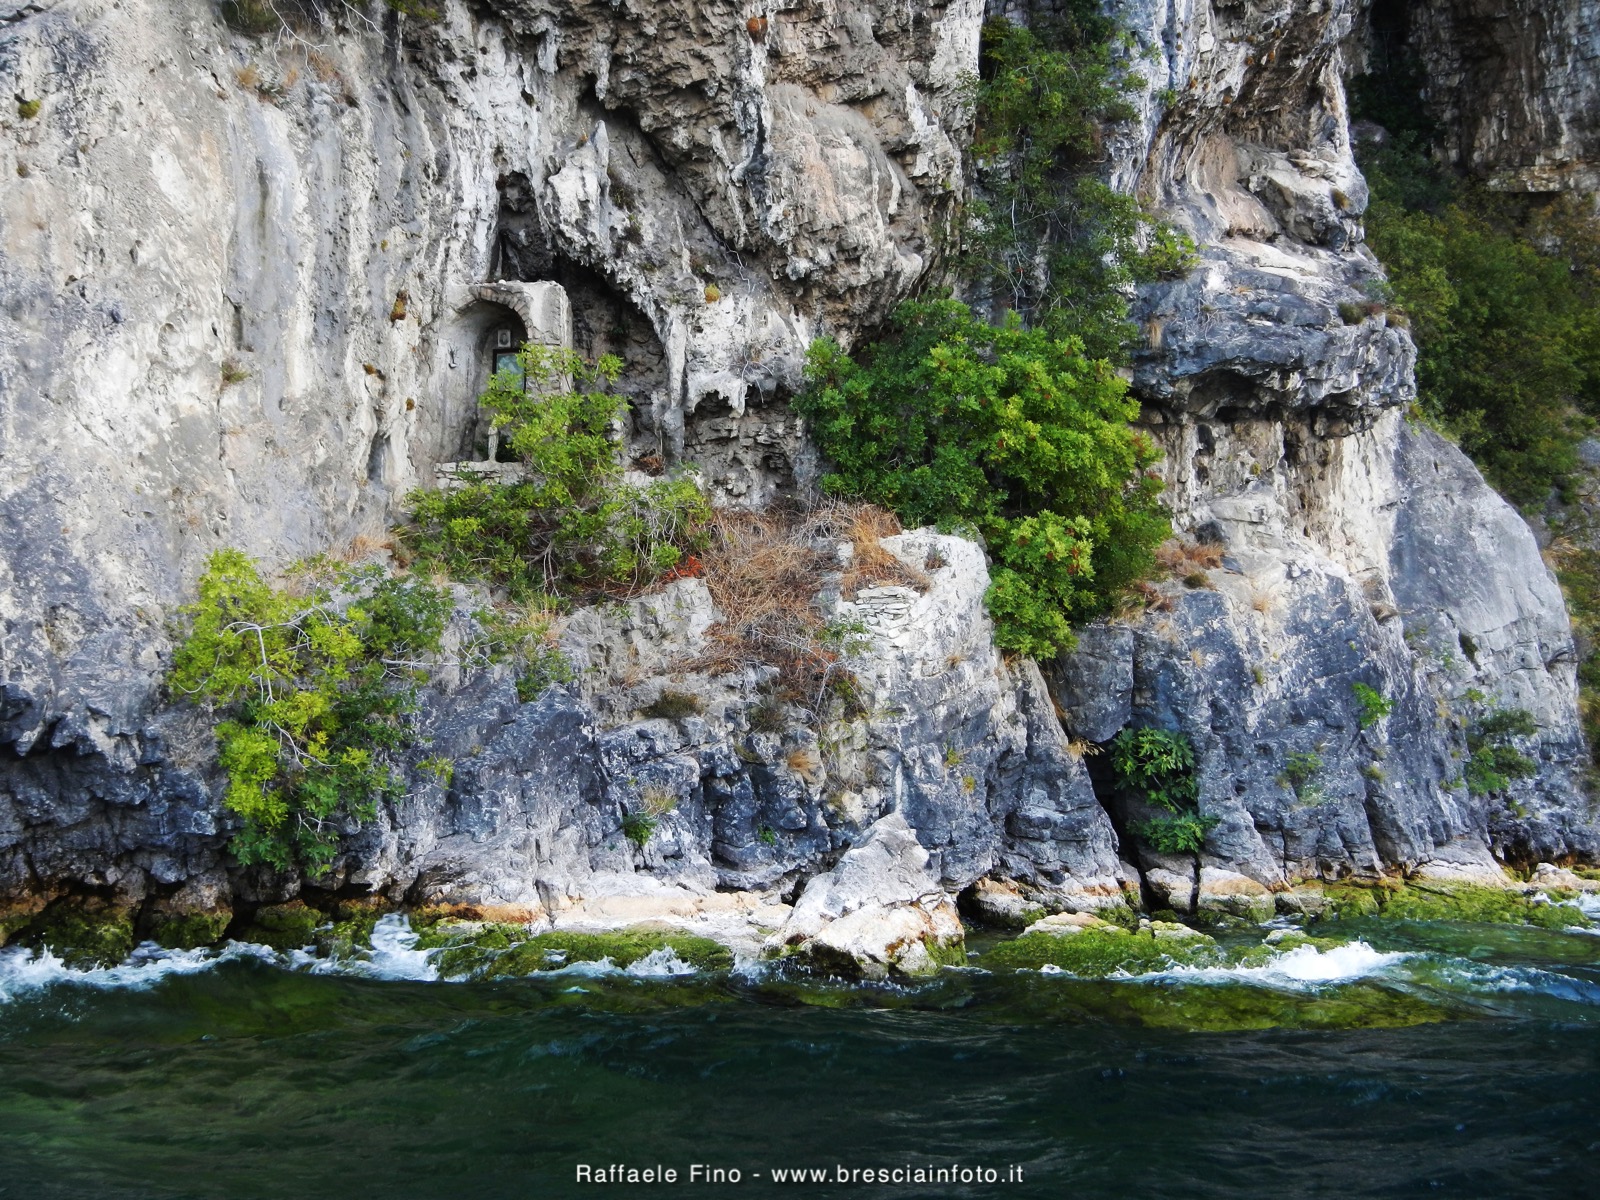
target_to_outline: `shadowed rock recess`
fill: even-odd
[[[625,356],[630,455],[696,466],[718,503],[757,507],[807,486],[817,469],[789,403],[811,338],[861,339],[923,281],[937,281],[970,166],[962,80],[978,66],[980,0],[747,5],[704,0],[439,0],[434,22],[363,4],[310,3],[296,34],[245,36],[208,0],[38,0],[0,5],[0,93],[40,102],[0,110],[0,935],[91,902],[146,933],[179,914],[211,914],[211,934],[269,904],[353,897],[582,928],[661,920],[744,948],[877,975],[927,971],[962,955],[957,910],[1019,928],[1047,913],[1164,908],[1259,917],[1312,904],[1316,880],[1394,872],[1499,882],[1503,864],[1591,861],[1600,850],[1576,708],[1574,645],[1560,592],[1528,529],[1453,445],[1406,421],[1415,352],[1407,331],[1360,307],[1382,270],[1361,240],[1366,188],[1352,158],[1342,78],[1365,42],[1363,4],[1123,2],[1138,116],[1108,142],[1113,179],[1196,239],[1201,261],[1185,278],[1141,289],[1133,385],[1165,454],[1166,499],[1193,558],[1141,613],[1084,630],[1078,651],[1046,664],[1006,659],[992,646],[982,548],[955,536],[912,530],[882,544],[927,586],[824,587],[819,606],[863,635],[848,662],[859,681],[858,714],[823,727],[761,718],[766,669],[700,670],[721,614],[702,579],[572,615],[560,635],[578,678],[524,701],[507,668],[438,673],[424,691],[403,794],[346,839],[329,873],[307,880],[236,865],[209,720],[162,695],[175,617],[212,550],[236,546],[271,567],[385,535],[438,464],[481,456],[480,393],[498,329],[535,333],[495,283],[560,283],[571,300],[574,348]],[[1461,156],[1476,169],[1577,186],[1600,105],[1593,74],[1554,16],[1525,26],[1549,83],[1510,126],[1460,129]],[[1137,840],[1096,750],[1127,726],[1181,729],[1195,748],[1201,810],[1219,818],[1199,855],[1158,855]],[[1472,705],[1528,710],[1537,730],[1517,743],[1538,771],[1489,797],[1465,786]],[[1412,34],[1458,93],[1483,66],[1472,5],[1431,4]],[[673,718],[641,715],[668,688],[694,698]],[[1386,716],[1364,711],[1357,683],[1387,699]]]

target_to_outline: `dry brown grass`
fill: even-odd
[[[1140,580],[1133,585],[1128,594],[1128,601],[1133,607],[1156,612],[1170,612],[1174,606],[1174,598],[1155,584],[1147,580]]]
[[[818,510],[809,523],[838,530],[842,540],[848,540],[853,548],[852,560],[841,581],[841,592],[847,598],[853,598],[862,587],[901,586],[925,592],[930,582],[924,572],[908,565],[881,545],[881,539],[904,532],[900,522],[892,512],[870,504],[847,504],[837,503]]]
[[[877,539],[899,530],[891,515],[860,505],[830,504],[808,512],[776,509],[761,513],[721,509],[711,519],[709,548],[699,556],[702,575],[723,618],[711,631],[707,649],[686,668],[713,674],[729,674],[752,666],[777,666],[776,698],[805,707],[816,718],[832,695],[853,696],[852,679],[836,646],[829,644],[823,615],[813,602],[837,564],[828,543],[848,539],[856,546],[855,559],[846,576],[855,575],[854,586],[889,583],[926,586],[926,579],[883,550]]]
[[[336,81],[343,83],[343,78],[335,61],[322,51],[312,48],[307,55],[307,60],[313,72],[320,81],[326,84],[330,84]]]
[[[1218,543],[1206,542],[1187,542],[1174,538],[1162,544],[1155,552],[1156,563],[1170,573],[1177,575],[1187,575],[1199,570],[1209,570],[1221,567],[1225,548]]]
[[[679,797],[672,790],[656,785],[647,785],[640,791],[640,800],[643,808],[651,817],[660,818],[674,811],[678,804]]]
[[[248,64],[235,70],[234,75],[235,81],[240,87],[251,90],[259,89],[263,80],[262,74],[258,67],[253,64]]]
[[[820,753],[814,747],[798,747],[788,752],[786,759],[787,766],[798,775],[808,779],[817,774],[823,765]]]
[[[392,543],[385,539],[376,538],[365,534],[359,534],[345,546],[335,551],[333,557],[345,563],[354,565],[387,553],[392,549]]]
[[[700,556],[702,576],[723,619],[711,631],[709,645],[690,668],[722,675],[767,662],[778,666],[785,677],[781,690],[790,694],[811,666],[827,667],[833,660],[819,661],[822,618],[812,603],[832,562],[803,536],[799,522],[788,514],[720,510],[714,515],[709,528],[710,546]]]

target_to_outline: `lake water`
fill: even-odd
[[[1293,950],[1260,967],[1090,981],[1055,972],[952,970],[916,987],[821,985],[762,966],[702,977],[658,959],[623,973],[590,966],[495,982],[440,982],[397,918],[385,919],[369,960],[339,964],[238,945],[221,952],[145,953],[119,968],[82,972],[20,950],[0,951],[0,1197],[542,1198],[575,1196],[1126,1197],[1600,1197],[1600,936],[1506,927],[1377,923],[1344,927],[1347,946]],[[837,1182],[840,1171],[944,1171],[958,1182]],[[674,1184],[589,1183],[615,1165],[676,1170]],[[824,1182],[776,1182],[773,1172],[822,1171]]]

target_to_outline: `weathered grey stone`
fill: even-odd
[[[1150,867],[1144,873],[1144,879],[1153,894],[1156,907],[1169,909],[1175,912],[1184,914],[1193,912],[1195,905],[1196,881],[1193,871],[1181,872],[1160,867]]]
[[[1394,57],[1402,45],[1419,57],[1428,84],[1418,99],[1444,132],[1443,145],[1455,162],[1491,179],[1498,188],[1541,193],[1557,191],[1593,192],[1600,187],[1600,124],[1595,117],[1594,98],[1600,87],[1600,17],[1590,5],[1551,0],[1530,0],[1512,5],[1486,4],[1472,0],[1436,0],[1407,6],[1404,28],[1383,30],[1390,43],[1381,49]]]
[[[928,868],[930,857],[901,813],[892,813],[878,820],[830,872],[810,880],[786,923],[768,942],[768,953],[792,955],[823,968],[882,979],[891,974],[914,976],[930,973],[959,954],[965,936],[954,903]]]
[[[444,3],[434,24],[330,5],[314,62],[298,43],[235,36],[207,0],[77,0],[17,7],[0,26],[0,92],[42,100],[36,118],[1,111],[0,353],[0,782],[0,899],[94,888],[136,902],[173,892],[198,908],[291,898],[305,881],[230,866],[212,738],[200,715],[161,696],[170,617],[214,548],[238,545],[273,565],[383,535],[436,465],[485,453],[476,400],[499,329],[628,357],[626,447],[640,471],[691,462],[719,499],[759,505],[817,470],[786,402],[815,333],[855,339],[924,279],[963,181],[961,75],[974,66],[983,7],[968,0],[775,11],[760,36],[723,0]],[[851,661],[869,713],[819,730],[751,731],[762,670],[715,679],[686,670],[718,616],[701,580],[573,615],[560,636],[580,678],[525,705],[505,672],[442,667],[425,695],[404,796],[348,842],[325,885],[556,915],[608,897],[610,914],[688,909],[727,888],[769,913],[894,812],[917,841],[934,888],[885,917],[914,944],[946,937],[949,893],[1087,913],[1139,898],[1138,861],[1152,902],[1262,914],[1261,894],[1307,879],[1388,868],[1489,878],[1499,855],[1526,861],[1600,854],[1600,833],[1582,801],[1571,631],[1528,531],[1455,450],[1399,419],[1412,393],[1410,337],[1371,305],[1382,272],[1360,243],[1366,189],[1352,161],[1340,73],[1361,9],[1353,0],[1306,6],[1132,2],[1119,8],[1133,29],[1137,120],[1110,140],[1114,183],[1148,198],[1202,245],[1197,269],[1139,291],[1144,340],[1133,374],[1179,530],[1227,545],[1224,565],[1123,623],[1086,630],[1080,651],[1045,670],[998,654],[983,607],[988,568],[976,544],[919,530],[885,544],[930,576],[927,591],[883,586],[818,604],[871,635]],[[1507,69],[1532,81],[1513,120],[1474,132],[1457,104],[1463,156],[1523,187],[1583,178],[1594,87],[1583,21],[1544,5],[1506,17],[1428,5],[1426,58],[1457,96],[1488,68],[1466,53],[1496,21],[1520,30]],[[1197,750],[1203,811],[1215,817],[1196,893],[1192,863],[1118,841],[1137,813],[1097,784],[1068,737],[1102,742],[1127,723],[1183,730]],[[1538,775],[1489,800],[1462,786],[1463,711],[1472,690],[1535,715]],[[838,953],[895,970],[878,918],[843,916]],[[696,714],[644,719],[666,688],[693,696]],[[1366,723],[1353,684],[1379,690],[1392,711]],[[424,754],[456,762],[449,786],[413,765]],[[1313,778],[1290,780],[1289,756],[1317,756]],[[1314,888],[1297,888],[1281,906],[1307,912]]]
[[[1071,737],[1095,743],[1109,741],[1131,718],[1133,682],[1133,632],[1124,625],[1095,624],[1079,631],[1075,650],[1057,657],[1048,674],[1051,691],[1062,711],[1063,721]]]

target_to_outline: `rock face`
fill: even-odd
[[[636,454],[695,459],[720,495],[759,503],[799,471],[797,427],[783,405],[811,336],[828,327],[847,335],[909,289],[933,261],[932,240],[962,181],[953,87],[975,61],[980,12],[974,3],[798,7],[752,26],[734,4],[442,4],[439,22],[407,21],[381,5],[309,5],[321,17],[292,37],[242,37],[223,25],[211,0],[77,0],[18,6],[0,29],[0,77],[8,94],[40,102],[30,117],[9,100],[0,119],[0,228],[0,387],[7,397],[0,504],[6,536],[0,587],[6,689],[0,739],[22,751],[110,738],[130,764],[153,754],[141,735],[166,645],[163,626],[213,548],[237,545],[275,564],[384,534],[408,488],[433,481],[434,463],[475,457],[476,402],[502,331],[513,344],[530,332],[513,306],[483,297],[492,280],[565,282],[572,297],[579,351],[625,353],[636,392],[630,440]]]
[[[1373,34],[1366,47],[1374,66],[1390,65],[1404,52],[1416,58],[1426,85],[1423,98],[1430,114],[1450,135],[1444,140],[1456,162],[1507,190],[1535,192],[1592,192],[1600,187],[1600,119],[1593,100],[1600,85],[1600,16],[1591,5],[1539,0],[1509,5],[1473,0],[1429,0],[1420,4],[1378,3],[1373,6]]]
[[[787,402],[811,337],[867,335],[891,304],[936,273],[964,182],[961,76],[974,68],[983,7],[974,1],[794,5],[761,13],[713,0],[442,1],[437,23],[403,18],[383,5],[311,4],[296,37],[249,37],[226,28],[210,0],[42,0],[1,7],[0,175],[0,544],[0,910],[85,891],[162,911],[282,901],[307,884],[230,866],[209,727],[159,694],[173,616],[212,549],[235,545],[275,566],[310,553],[371,549],[438,464],[488,455],[475,399],[499,348],[567,332],[546,301],[567,297],[574,348],[628,359],[628,451],[642,469],[693,462],[720,500],[757,505],[797,488],[815,469]],[[818,597],[827,617],[867,633],[851,659],[865,714],[825,726],[752,724],[765,681],[757,669],[713,678],[692,667],[719,615],[702,580],[573,616],[562,636],[580,679],[525,704],[502,674],[436,680],[418,717],[430,749],[456,763],[448,782],[408,764],[408,793],[352,838],[320,888],[551,915],[610,896],[614,913],[684,912],[735,891],[768,921],[795,903],[774,942],[867,973],[920,971],[960,943],[951,897],[1008,923],[1135,904],[1251,915],[1300,903],[1297,881],[1395,868],[1482,879],[1507,859],[1557,862],[1600,854],[1600,833],[1582,800],[1571,637],[1558,591],[1526,527],[1454,449],[1401,417],[1412,395],[1412,342],[1373,302],[1382,270],[1361,243],[1366,189],[1351,157],[1342,79],[1362,41],[1360,4],[1126,2],[1137,119],[1108,142],[1112,177],[1196,237],[1202,260],[1187,276],[1142,288],[1133,386],[1161,445],[1174,522],[1194,556],[1145,613],[1086,631],[1076,654],[1041,667],[1000,656],[982,608],[988,570],[976,544],[923,530],[884,543],[930,582]],[[1464,160],[1535,185],[1581,186],[1596,105],[1583,6],[1532,5],[1500,18],[1461,2],[1421,5],[1413,36],[1442,96],[1526,87],[1514,120],[1469,130],[1458,102]],[[1220,819],[1200,856],[1159,856],[1136,842],[1092,752],[1126,725],[1183,729],[1198,752],[1202,809]],[[1464,787],[1467,724],[1490,708],[1527,710],[1538,732],[1517,742],[1539,771],[1493,800]],[[692,715],[645,718],[669,686],[695,698]],[[1474,50],[1511,21],[1500,66]],[[1386,716],[1364,709],[1356,683],[1384,698]]]
[[[932,973],[943,963],[962,960],[963,931],[954,903],[927,868],[928,856],[902,814],[895,813],[878,820],[830,872],[811,879],[783,928],[768,942],[772,952],[793,954],[824,968],[882,978],[892,974],[914,976]]]
[[[1116,149],[1119,174],[1202,243],[1202,263],[1187,279],[1144,289],[1137,308],[1148,336],[1133,379],[1161,444],[1176,527],[1223,554],[1216,569],[1178,568],[1203,587],[1174,588],[1142,619],[1089,632],[1080,651],[1048,672],[1067,727],[1076,737],[1103,742],[1125,723],[1183,729],[1199,755],[1203,809],[1222,818],[1197,865],[1142,853],[1152,892],[1177,902],[1207,891],[1195,871],[1230,870],[1277,890],[1302,877],[1387,868],[1494,868],[1490,850],[1522,860],[1597,852],[1600,840],[1579,794],[1585,757],[1576,716],[1573,644],[1559,590],[1527,527],[1454,448],[1399,416],[1413,395],[1411,339],[1365,300],[1382,272],[1360,241],[1366,193],[1351,154],[1341,75],[1362,13],[1355,4],[1128,7],[1145,85],[1138,124]],[[1465,734],[1476,707],[1529,711],[1538,731],[1522,748],[1540,762],[1539,775],[1491,802],[1464,787]],[[1355,684],[1381,692],[1393,711],[1365,722]],[[1289,755],[1316,755],[1316,778],[1290,782]]]

